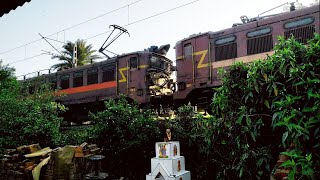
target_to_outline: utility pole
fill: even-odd
[[[72,60],[72,65],[73,69],[75,67],[77,67],[77,43],[74,43],[73,49]]]

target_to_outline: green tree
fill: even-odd
[[[278,159],[280,153],[287,156],[288,160],[279,166],[290,169],[289,179],[305,179],[317,177],[320,172],[320,132],[320,101],[319,90],[320,76],[319,72],[320,64],[320,35],[316,35],[306,46],[292,38],[286,39],[279,37],[279,43],[275,48],[275,54],[264,60],[256,61],[248,65],[241,63],[234,64],[223,76],[223,85],[217,89],[212,105],[214,116],[207,126],[201,131],[205,132],[209,128],[211,132],[204,137],[204,142],[213,146],[205,147],[213,161],[222,162],[217,170],[218,177],[224,177],[250,179],[268,178],[271,171]]]
[[[186,157],[186,165],[191,167],[193,179],[206,179],[211,176],[215,179],[269,179],[271,174],[282,175],[280,169],[291,170],[288,174],[288,179],[314,179],[320,175],[320,92],[319,88],[320,78],[320,35],[317,35],[306,45],[300,43],[293,38],[286,39],[282,37],[279,38],[279,43],[274,49],[276,53],[265,60],[258,60],[250,64],[238,63],[231,66],[226,72],[223,68],[219,72],[223,82],[221,87],[215,88],[216,92],[211,105],[213,114],[208,118],[194,115],[190,106],[184,106],[179,108],[177,116],[173,122],[173,127],[181,144],[182,151]],[[283,163],[277,164],[278,158],[280,154],[285,157]]]
[[[161,134],[156,121],[150,117],[150,112],[146,111],[142,112],[136,103],[129,103],[124,97],[120,97],[117,101],[112,99],[105,102],[105,110],[92,115],[91,118],[96,123],[95,126],[94,134],[98,135],[95,141],[98,145],[104,149],[104,152],[108,159],[107,171],[118,176],[135,177],[144,177],[150,164],[150,158],[154,156],[154,143],[160,139],[162,139],[160,135]]]
[[[37,92],[33,95],[28,95],[25,93],[21,93],[23,88],[21,83],[13,76],[14,70],[7,66],[0,65],[0,108],[1,106],[0,115],[0,150],[9,147],[15,147],[26,144],[39,143],[43,146],[53,146],[59,141],[60,137],[59,129],[61,120],[58,116],[58,110],[63,110],[63,106],[55,102],[54,99],[53,93],[49,91],[46,85],[39,87]]]
[[[77,66],[82,66],[89,63],[101,58],[101,57],[95,54],[96,50],[92,50],[92,45],[87,45],[85,40],[79,39],[74,43],[69,41],[64,45],[63,46],[64,50],[62,52],[63,55],[54,55],[53,54],[52,59],[57,59],[63,62],[53,65],[52,68],[60,71],[60,70],[72,68],[72,63],[73,49],[76,42],[77,48]]]

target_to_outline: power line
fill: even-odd
[[[150,16],[136,21],[128,24],[124,26],[124,27],[132,25],[140,22],[143,21],[156,17],[160,15],[165,14],[174,10],[187,6],[196,2],[200,1],[201,0],[197,0],[181,5],[168,10],[158,13],[154,15],[152,15]]]
[[[15,64],[21,62],[26,61],[30,59],[32,59],[40,56],[45,54],[47,53],[42,53],[40,54],[26,58],[16,61],[13,62],[8,65]]]
[[[201,0],[196,0],[191,2],[178,6],[173,8],[159,13],[146,17],[128,24],[127,24],[122,27],[125,27],[133,25],[146,20],[156,17],[160,15],[165,14],[174,10],[190,5],[196,2],[200,1]],[[112,31],[108,30],[110,31],[106,31],[95,35],[85,39],[86,40],[94,38],[107,33]]]
[[[174,10],[179,9],[186,6],[190,5],[196,2],[200,1],[201,0],[196,0],[179,6],[177,6],[168,10],[152,15],[133,22],[129,24],[122,26],[124,27],[131,26],[131,25],[139,23],[152,18],[156,17],[160,15],[165,14]],[[45,54],[46,53],[43,53],[36,55],[32,57],[27,58],[12,62],[13,63],[9,63],[9,65],[18,63],[24,61],[28,61],[26,60],[32,59],[41,55]],[[84,39],[85,40],[91,39],[105,34],[109,32],[111,32],[111,30],[109,30],[95,35],[88,38]],[[50,51],[48,52],[53,52],[54,50]],[[60,48],[59,50],[63,49],[64,48]]]
[[[126,5],[110,11],[95,17],[79,23],[62,30],[56,32],[46,36],[45,38],[47,38],[58,33],[64,32],[71,29],[81,25],[89,22],[104,16],[120,10],[124,8],[126,8],[131,5],[132,5],[144,0],[137,0],[137,1],[130,3]],[[0,53],[0,55],[7,53],[12,51],[23,47],[34,43],[39,41],[43,39],[41,38],[36,40],[35,40],[22,45],[8,50]]]

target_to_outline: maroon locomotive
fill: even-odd
[[[213,94],[212,88],[220,85],[221,83],[217,77],[217,72],[218,68],[227,68],[234,63],[240,61],[248,63],[258,59],[264,59],[268,54],[272,54],[274,45],[277,43],[277,36],[284,36],[286,39],[292,35],[301,42],[306,43],[308,39],[312,38],[315,32],[320,33],[320,7],[318,5],[307,8],[283,13],[266,18],[257,18],[249,19],[242,16],[243,24],[236,24],[231,28],[226,29],[215,32],[208,32],[194,35],[177,42],[175,48],[176,52],[177,82],[178,88],[173,97],[177,107],[182,103],[190,102],[194,105],[207,109]]]
[[[170,86],[172,84],[169,79],[172,72],[172,61],[165,57],[164,49],[169,49],[168,45],[162,48],[140,51],[121,55],[99,62],[87,65],[56,72],[42,76],[50,85],[53,89],[57,89],[57,93],[62,95],[57,100],[68,107],[69,110],[63,115],[66,120],[81,122],[87,119],[89,111],[101,110],[104,106],[103,101],[109,98],[117,98],[121,94],[126,95],[128,100],[135,100],[142,106],[151,104],[156,107],[160,106],[159,102],[165,98],[172,99],[172,92]]]

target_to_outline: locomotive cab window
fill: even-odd
[[[150,62],[151,62],[150,66],[153,68],[167,70],[168,66],[168,64],[163,57],[159,56],[156,56],[154,55],[150,57]]]
[[[190,43],[186,44],[184,46],[184,57],[187,61],[188,60],[192,59],[193,49],[192,44]]]
[[[81,71],[77,72],[76,71],[73,75],[73,87],[78,87],[83,86],[83,72]]]
[[[69,77],[71,76],[67,75],[63,75],[61,76],[60,77],[60,85],[61,89],[68,89],[69,87]]]
[[[267,28],[264,28],[248,32],[247,35],[248,39],[247,40],[247,54],[249,55],[254,54],[271,51],[273,49],[273,45],[272,34],[271,35],[272,29],[269,27],[265,27]]]
[[[98,83],[98,69],[96,68],[91,68],[93,69],[88,69],[87,72],[87,85],[96,84]]]
[[[130,65],[130,69],[133,69],[138,68],[138,58],[136,57],[131,57],[129,60]]]
[[[102,80],[104,82],[114,81],[115,79],[115,74],[114,67],[112,66],[105,66],[103,67],[102,68],[103,73]]]
[[[311,24],[315,21],[314,17],[309,17],[305,18],[288,22],[284,24],[284,28],[287,30],[284,33],[285,38],[289,38],[293,35],[298,42],[306,44],[308,40],[313,38],[313,34],[315,33],[315,25]]]
[[[236,36],[232,35],[227,37],[217,39],[214,41],[215,49],[215,60],[218,61],[227,59],[236,58],[237,56],[237,49]]]

